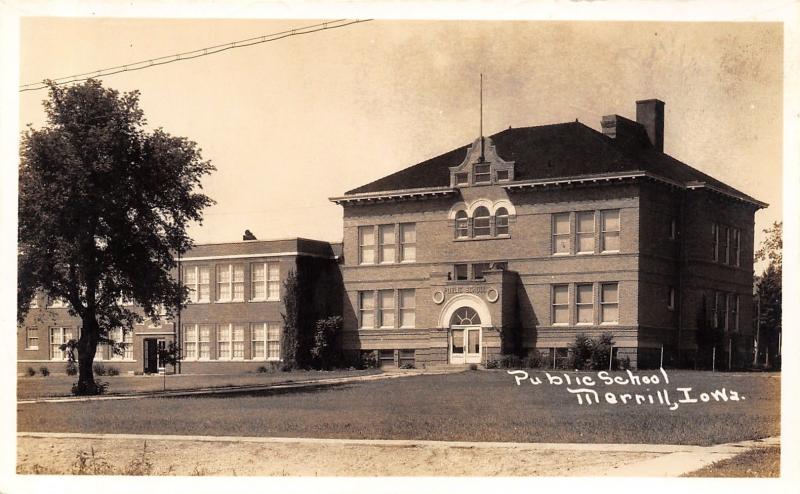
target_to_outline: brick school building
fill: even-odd
[[[281,362],[282,286],[288,273],[306,265],[312,275],[304,277],[315,316],[342,315],[341,352],[351,362],[370,352],[384,366],[486,363],[507,354],[535,356],[547,365],[562,365],[578,333],[594,337],[608,331],[614,336],[614,357],[639,367],[710,365],[710,351],[722,362],[740,366],[752,360],[754,212],[767,205],[663,153],[664,103],[658,100],[636,101],[636,121],[617,115],[603,116],[600,132],[578,122],[503,130],[330,199],[343,207],[342,244],[302,239],[236,242],[197,246],[180,260],[182,280],[191,288],[192,299],[178,320],[136,327],[132,334],[112,337],[126,343],[122,356],[106,349],[97,353],[127,372],[157,372],[160,364],[154,356],[158,346],[178,339],[184,351],[181,372],[213,373],[252,371],[265,362]],[[57,346],[77,335],[79,322],[64,308],[40,298],[26,321],[18,327],[18,370],[44,365],[62,368],[65,355]]]

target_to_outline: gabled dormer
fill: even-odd
[[[450,173],[450,187],[458,187],[483,186],[510,182],[514,180],[514,162],[509,162],[500,158],[491,139],[487,137],[478,137],[467,150],[466,157],[460,165],[453,167],[449,167]]]

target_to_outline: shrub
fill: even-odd
[[[48,368],[45,366],[41,366],[43,367],[40,367],[39,371],[43,377],[45,377],[49,376],[50,372]]]
[[[577,370],[586,370],[592,368],[592,360],[591,362],[593,344],[593,340],[584,334],[578,334],[575,338],[575,342],[570,346],[571,352],[571,367]]]
[[[487,360],[486,365],[485,364],[486,369],[497,369],[499,366],[499,362],[494,359],[490,359],[492,360]]]
[[[469,370],[473,371],[477,371],[478,369],[478,365],[474,363],[470,364],[469,365]]]
[[[267,373],[268,371],[267,367],[262,365],[263,366],[260,366],[256,369],[257,373]]]
[[[100,376],[105,376],[107,371],[106,367],[101,363],[95,363],[93,367],[93,371],[95,375]]]
[[[358,369],[372,369],[378,367],[378,360],[377,355],[375,351],[362,351],[360,357]]]
[[[611,350],[614,344],[614,340],[613,335],[609,332],[603,332],[597,340],[593,340],[592,352],[591,355],[592,367],[596,370],[607,370],[613,362],[610,362],[611,357]]]
[[[609,368],[609,359],[614,342],[613,335],[609,332],[605,332],[596,339],[592,339],[584,334],[577,334],[575,341],[570,347],[571,353],[571,367],[580,370],[603,370]],[[614,368],[614,362],[610,362]]]
[[[337,333],[341,332],[342,324],[342,318],[339,316],[334,316],[316,321],[313,345],[311,351],[312,364],[315,368],[327,370],[335,365],[339,353],[336,346]]]
[[[77,375],[78,371],[77,364],[73,361],[71,360],[67,362],[66,366],[65,371],[68,376],[73,376]]]
[[[36,372],[32,367],[28,367],[26,370],[26,372],[27,376],[31,377],[35,376]]]
[[[533,369],[537,369],[543,367],[547,362],[547,358],[539,351],[534,350],[526,357],[522,359],[522,366],[526,368]]]
[[[410,362],[407,362],[403,364],[401,366],[402,369],[415,369],[415,365],[414,364]]]
[[[118,376],[120,373],[119,369],[115,367],[109,367],[107,370],[107,375],[110,376]]]

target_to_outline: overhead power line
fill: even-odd
[[[126,72],[136,71],[180,61],[193,59],[225,51],[279,40],[288,37],[309,34],[316,32],[344,27],[355,24],[371,21],[373,19],[340,19],[331,21],[241,40],[195,50],[127,64],[73,75],[50,79],[55,85],[64,85]],[[19,92],[34,91],[44,89],[49,86],[45,81],[20,85]]]

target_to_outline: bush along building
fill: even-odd
[[[343,207],[343,244],[301,239],[198,245],[180,260],[182,281],[190,288],[191,300],[177,321],[137,326],[132,335],[111,335],[114,340],[128,343],[122,356],[103,348],[97,354],[129,372],[158,372],[157,348],[177,340],[184,353],[180,372],[203,373],[252,371],[268,362],[291,360],[300,367],[309,364],[317,320],[336,315],[343,317],[336,348],[343,362],[357,363],[369,358],[384,366],[490,364],[506,355],[529,356],[547,366],[563,366],[578,335],[594,337],[611,332],[614,358],[636,367],[677,366],[711,368],[738,368],[753,361],[752,303],[754,213],[763,203],[663,153],[664,103],[656,99],[636,102],[636,122],[618,115],[603,116],[600,133],[578,122],[503,130],[330,199]],[[42,300],[18,329],[19,371],[60,363],[67,357],[57,346],[77,335],[79,323],[63,309]],[[297,331],[285,332],[287,312]],[[296,274],[296,285],[285,283],[290,272]],[[291,303],[284,291],[294,285]]]

